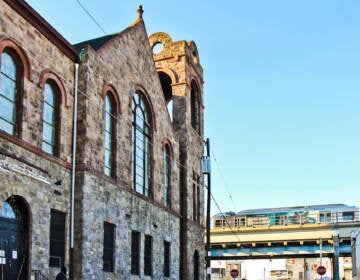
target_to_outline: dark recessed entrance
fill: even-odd
[[[29,250],[28,241],[28,236],[29,214],[26,205],[20,197],[16,196],[12,196],[4,202],[0,202],[2,205],[0,213],[0,279],[13,280],[24,280],[28,279],[28,254]]]

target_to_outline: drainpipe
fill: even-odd
[[[74,100],[73,121],[73,137],[72,142],[73,140],[72,155],[72,168],[71,189],[71,211],[70,232],[70,249],[72,250],[74,246],[74,208],[75,200],[74,202],[75,192],[75,184],[76,162],[76,152],[77,130],[77,110],[78,88],[78,75],[79,63],[75,63],[74,65],[75,69],[75,74],[74,72],[75,77],[74,86]]]
[[[74,65],[74,100],[73,119],[73,123],[72,156],[72,167],[71,190],[71,210],[70,233],[70,249],[72,250],[74,246],[74,215],[75,195],[75,186],[76,164],[76,155],[77,133],[77,117],[78,109],[77,111],[78,99],[78,89],[79,63],[81,63],[83,54],[85,49],[81,49],[78,55],[78,61]]]
[[[74,230],[75,196],[75,187],[76,165],[76,155],[77,133],[77,120],[78,108],[77,110],[78,102],[78,90],[79,68],[79,64],[81,63],[83,54],[85,49],[81,49],[79,53],[77,62],[75,62],[74,67],[74,97],[73,120],[73,128],[72,151],[72,160],[71,183],[71,196],[70,215],[71,213],[70,222],[70,279],[74,279]]]
[[[78,75],[79,63],[74,63],[74,98],[73,121],[73,128],[72,151],[72,160],[71,183],[71,189],[70,222],[70,246],[69,275],[69,279],[74,279],[74,249],[73,251],[74,245],[74,216],[75,194],[75,186],[76,164],[76,153],[77,131],[77,119],[78,85]],[[80,54],[79,56],[79,61],[80,60]]]

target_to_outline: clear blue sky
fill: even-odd
[[[137,18],[136,9],[139,4],[143,5],[145,22],[149,35],[158,31],[168,32],[174,40],[195,40],[199,51],[200,61],[204,69],[205,137],[210,137],[212,154],[212,192],[222,211],[238,211],[243,209],[333,203],[359,205],[360,189],[360,1],[354,0],[285,1],[197,0],[168,1],[152,0],[135,1],[123,0],[80,0],[108,34],[123,30]],[[29,0],[30,4],[71,43],[75,43],[105,35],[80,7],[76,0],[49,1]],[[213,203],[212,214],[219,212]]]

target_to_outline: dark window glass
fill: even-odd
[[[164,241],[164,277],[170,277],[170,242],[166,241]]]
[[[197,184],[193,183],[193,220],[196,221],[197,215],[196,195],[196,185]]]
[[[166,144],[164,152],[164,206],[166,207],[170,207],[170,205],[171,199],[170,201],[171,195],[170,191],[171,175],[171,163],[170,150],[168,146]]]
[[[332,216],[330,212],[322,212],[324,213],[320,213],[320,223],[331,223]]]
[[[7,218],[19,220],[20,221],[24,219],[21,209],[20,209],[18,204],[11,198],[6,201],[2,203],[2,211],[0,212],[0,216]]]
[[[197,188],[197,221],[200,222],[200,213],[201,215],[200,211],[201,207],[199,206],[201,206],[200,193],[200,188],[198,183]]]
[[[115,120],[114,103],[111,99],[109,94],[107,94],[105,100],[105,160],[104,169],[105,175],[109,176],[114,177],[115,170],[114,169],[115,163],[114,165],[115,151],[114,149],[115,145]]]
[[[65,213],[60,212],[55,210],[51,210],[50,229],[50,255],[49,266],[54,267],[60,267],[65,264],[65,225],[66,217]]]
[[[139,275],[140,271],[139,266],[140,268],[140,233],[136,231],[132,231],[131,242],[131,274],[135,275]]]
[[[132,176],[133,188],[138,192],[148,197],[151,196],[151,171],[152,131],[152,127],[147,106],[142,96],[137,93],[135,93],[132,100]]]
[[[4,51],[1,55],[1,63],[0,67],[1,71],[0,76],[0,129],[4,131],[9,134],[14,135],[15,133],[16,110],[17,88],[17,69],[15,59],[9,54]]]
[[[215,227],[225,227],[226,223],[226,220],[224,219],[218,219],[220,220],[215,220]]]
[[[43,118],[43,125],[42,146],[42,150],[50,154],[54,155],[56,146],[57,134],[56,120],[57,108],[56,95],[54,87],[48,83],[45,83],[44,90],[44,95]]]
[[[353,221],[354,219],[354,212],[343,212],[343,220],[346,221]]]
[[[144,255],[144,275],[151,276],[152,274],[152,236],[146,235],[145,236]]]
[[[197,87],[195,83],[193,82],[191,86],[191,93],[190,97],[191,107],[191,124],[194,129],[200,134],[200,111],[199,96],[199,92]]]
[[[194,280],[199,280],[200,278],[200,259],[198,251],[196,250],[194,254],[193,264],[194,268]]]
[[[104,222],[104,230],[103,251],[103,270],[106,271],[112,272],[114,271],[114,267],[115,247],[115,225],[114,225],[110,223]]]
[[[193,213],[193,220],[199,222],[200,222],[200,201],[201,203],[200,196],[200,176],[193,172]]]

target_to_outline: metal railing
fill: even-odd
[[[225,217],[221,218],[219,217],[213,219],[213,227],[216,228],[247,228],[266,227],[281,226],[294,225],[317,224],[334,224],[356,223],[356,222],[360,223],[360,211],[347,211],[343,212],[315,212],[287,214],[270,214],[266,215],[230,216]]]
[[[40,270],[32,270],[33,273],[35,278],[33,279],[36,280],[49,280],[46,276],[42,274]]]

